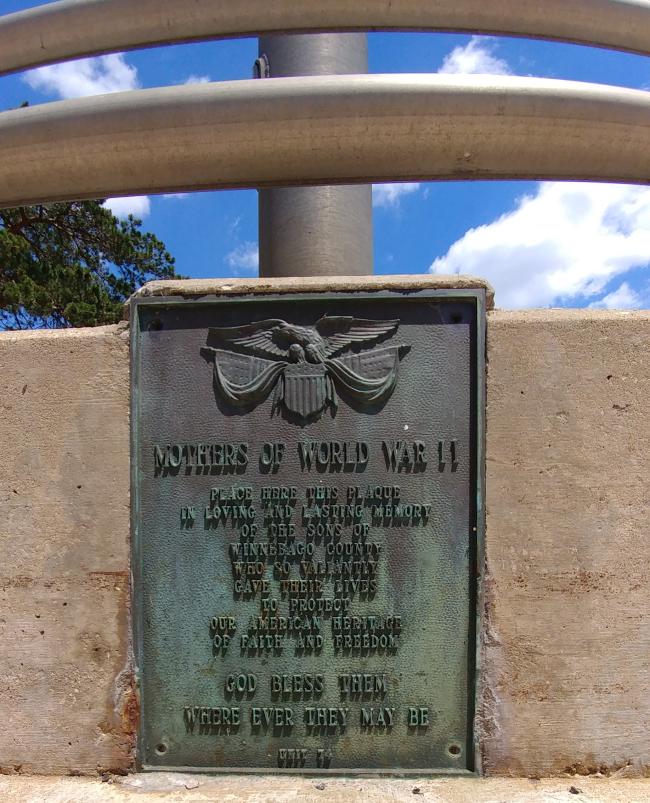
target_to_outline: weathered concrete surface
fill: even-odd
[[[406,275],[303,277],[202,279],[152,281],[144,285],[134,296],[171,296],[196,297],[220,295],[227,296],[258,294],[310,292],[378,292],[387,290],[462,289],[473,289],[482,288],[486,290],[486,309],[491,310],[494,305],[494,292],[487,280],[465,275]],[[127,320],[129,306],[127,301],[125,313]]]
[[[107,778],[105,783],[97,779],[77,778],[0,778],[0,794],[3,800],[13,803],[34,803],[46,800],[50,803],[153,803],[160,800],[169,803],[244,803],[296,803],[318,801],[325,803],[383,803],[387,801],[411,803],[421,800],[431,803],[564,803],[646,803],[650,798],[650,780],[576,778],[551,781],[534,781],[526,779],[443,779],[434,780],[358,779],[354,780],[308,779],[298,777],[236,776],[213,778],[197,775],[157,773],[126,778]]]
[[[127,661],[129,580],[129,397],[128,332],[122,326],[52,332],[0,333],[0,441],[4,453],[0,466],[0,722],[0,772],[91,773],[103,769],[117,770],[131,766],[133,737],[128,714],[133,705]]]
[[[483,658],[483,750],[485,771],[490,774],[555,775],[566,771],[650,773],[650,552],[648,548],[650,482],[650,312],[557,311],[492,313],[488,326],[487,473],[487,556],[489,573],[486,588],[487,625]]]

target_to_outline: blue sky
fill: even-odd
[[[497,306],[509,307],[551,306],[650,307],[650,188],[624,186],[520,182],[444,182],[380,186],[374,189],[375,273],[461,272],[485,276],[495,285]],[[650,58],[579,46],[518,39],[475,37],[446,34],[389,34],[369,34],[370,72],[481,72],[549,77],[618,85],[641,89],[650,89]],[[256,39],[245,39],[150,49],[60,65],[0,78],[0,109],[11,108],[26,100],[32,105],[85,94],[177,84],[200,80],[218,81],[249,78],[257,50]],[[194,277],[255,275],[257,271],[257,199],[255,191],[226,191],[109,201],[116,215],[132,212],[144,220],[144,227],[160,236],[176,258],[178,272]],[[22,0],[0,0],[0,11],[5,14],[40,4]]]

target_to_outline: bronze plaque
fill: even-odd
[[[473,730],[478,566],[480,562],[484,369],[484,292],[462,290],[215,298],[140,298],[132,304],[132,393],[134,628],[141,706],[139,757],[142,768],[311,773],[467,773],[476,771]]]

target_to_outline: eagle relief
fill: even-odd
[[[223,401],[239,410],[250,410],[261,403],[274,391],[273,411],[283,412],[289,420],[310,421],[319,418],[328,407],[336,414],[339,395],[355,406],[369,408],[383,403],[390,395],[396,385],[400,360],[411,350],[409,346],[384,343],[396,334],[400,320],[379,321],[345,316],[323,316],[312,326],[299,326],[277,319],[267,319],[236,327],[210,328],[208,339],[209,347],[203,350],[214,359],[214,381],[216,392]]]

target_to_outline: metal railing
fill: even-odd
[[[377,75],[269,79],[145,90],[48,104],[0,113],[0,206],[132,194],[233,187],[260,187],[421,179],[478,179],[541,178],[650,183],[650,92],[534,78],[421,75]],[[452,2],[306,2],[240,0],[236,3],[201,0],[188,4],[172,0],[67,0],[0,18],[0,69],[7,70],[57,59],[127,47],[272,30],[376,28],[433,28],[530,34],[650,51],[650,3],[643,0],[569,0],[474,2],[459,0]]]
[[[299,0],[194,0],[190,3],[173,0],[60,0],[0,18],[0,73],[82,56],[157,45],[268,33],[389,30],[448,31],[526,36],[582,43],[650,54],[650,3],[646,0],[434,0]]]

